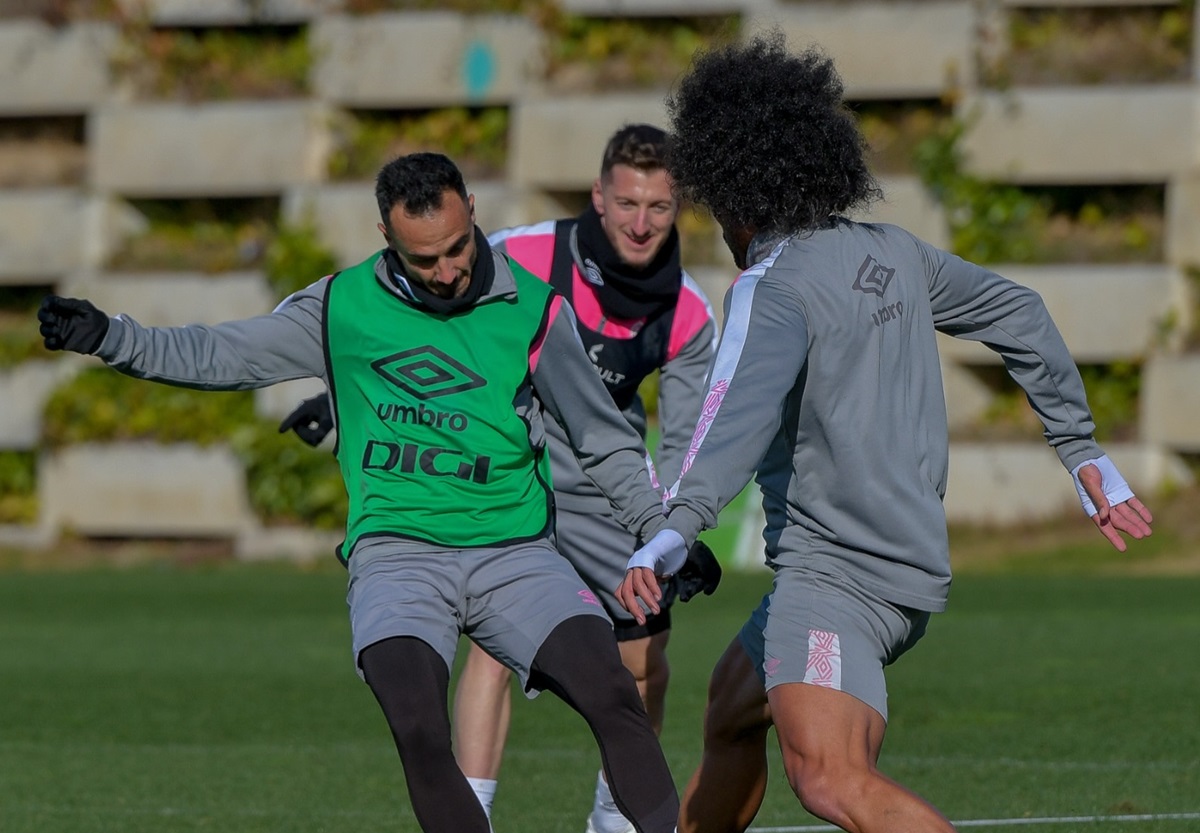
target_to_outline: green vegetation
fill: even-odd
[[[263,269],[275,295],[281,298],[334,271],[337,265],[334,252],[320,241],[314,222],[308,219],[288,223],[278,219],[279,205],[277,199],[154,200],[135,201],[134,206],[146,216],[148,223],[145,231],[128,239],[111,258],[109,265],[114,270],[143,271],[198,271],[215,274],[235,270]]]
[[[1035,229],[1044,225],[1047,218],[1046,207],[1032,196],[1015,187],[986,182],[965,172],[961,141],[970,125],[961,119],[950,119],[941,123],[930,136],[920,142],[916,148],[914,162],[921,179],[933,195],[944,207],[951,232],[951,249],[963,258],[980,263],[1008,262],[1019,263],[1034,260],[1036,255]]]
[[[114,76],[126,84],[141,98],[192,101],[238,99],[270,99],[299,97],[308,93],[308,79],[312,58],[305,33],[302,29],[258,27],[244,30],[229,28],[207,29],[170,29],[153,27],[148,17],[130,16],[122,20],[122,40],[110,60]]]
[[[38,509],[36,487],[37,453],[33,451],[0,450],[0,524],[28,524],[36,521]]]
[[[922,142],[946,130],[945,123],[950,117],[950,108],[944,102],[904,101],[863,101],[850,104],[868,147],[868,155],[872,171],[876,174],[912,173],[914,166],[914,159]]]
[[[211,273],[258,268],[277,224],[278,200],[271,198],[227,199],[136,200],[130,203],[147,218],[146,230],[129,238],[111,257],[108,266],[115,270],[142,271],[199,271]]]
[[[270,525],[295,525],[324,530],[344,529],[347,517],[347,501],[345,488],[336,459],[328,450],[310,448],[290,432],[281,435],[274,420],[260,420],[236,429],[230,435],[231,446],[245,467],[250,504],[257,516]]]
[[[345,494],[337,464],[330,453],[309,448],[290,434],[279,434],[275,420],[261,420],[255,415],[253,393],[199,391],[136,380],[101,367],[85,370],[53,393],[43,415],[43,445],[52,448],[72,443],[134,441],[165,443],[192,443],[203,446],[227,441],[245,466],[251,507],[266,524],[302,524],[326,530],[342,527],[346,519]]]
[[[943,206],[951,230],[951,250],[965,259],[983,263],[1108,262],[1159,262],[1163,253],[1163,190],[1159,186],[1074,188],[1025,188],[986,180],[966,172],[961,141],[971,126],[969,119],[943,119],[915,146],[914,165],[925,186]]]
[[[250,423],[254,418],[253,394],[249,392],[206,392],[137,380],[98,366],[80,372],[72,380],[56,389],[47,402],[43,416],[42,439],[45,446],[52,448],[74,443],[148,440],[161,443],[187,442],[205,446],[226,440],[232,427]]]
[[[494,177],[502,174],[507,156],[508,110],[502,107],[469,108],[450,107],[423,112],[374,111],[348,115],[335,124],[335,148],[329,159],[329,173],[332,178],[343,180],[373,178],[384,164],[398,156],[414,152],[432,150],[444,153],[454,159],[468,179]]]
[[[519,13],[536,17],[556,8],[556,0],[343,0],[343,6],[346,12],[353,14],[367,14],[394,11],[452,11],[469,14]]]
[[[547,36],[546,78],[551,87],[561,90],[610,90],[669,84],[675,81],[689,65],[696,51],[736,37],[740,23],[737,17],[639,18],[591,18],[567,14],[552,15],[543,18],[542,26]]]
[[[42,286],[14,287],[0,287],[0,371],[7,370],[27,360],[50,357],[43,347],[36,314],[42,298],[48,290]]]
[[[1096,439],[1101,442],[1123,442],[1137,439],[1138,403],[1141,387],[1141,364],[1137,361],[1119,361],[1107,364],[1082,364],[1079,368],[1096,425]],[[994,441],[1017,440],[1041,440],[1044,428],[1027,401],[1024,393],[1000,366],[972,368],[974,374],[992,389],[992,397],[986,410],[972,428],[955,432],[955,438]]]
[[[293,224],[283,224],[276,230],[266,248],[264,266],[268,281],[275,295],[281,299],[307,286],[316,280],[336,271],[338,265],[334,253],[320,241],[315,225],[308,220]]]
[[[994,86],[1066,84],[1106,84],[1184,82],[1190,77],[1194,5],[1191,1],[1146,7],[1020,8],[1009,10],[1008,46],[1001,58],[984,67],[984,80]]]
[[[1192,265],[1183,270],[1186,281],[1186,299],[1181,308],[1174,307],[1157,322],[1157,341],[1160,346],[1168,345],[1177,338],[1181,349],[1194,352],[1200,348],[1200,266]]]

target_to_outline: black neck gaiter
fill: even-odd
[[[626,320],[650,318],[674,306],[677,301],[682,279],[678,231],[673,226],[668,237],[652,261],[645,267],[633,267],[622,261],[606,235],[599,214],[590,206],[578,217],[576,228],[578,253],[585,279],[597,286],[600,305],[609,315]]]
[[[408,276],[399,257],[390,247],[385,250],[384,256],[389,270],[394,274],[404,278],[415,299],[435,313],[450,315],[474,306],[478,301],[492,286],[495,275],[495,266],[490,245],[482,231],[476,226],[474,230],[476,257],[472,269],[471,279],[467,289],[463,296],[456,298],[443,298],[432,293],[419,281]]]

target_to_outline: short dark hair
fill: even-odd
[[[375,191],[378,206],[385,226],[390,228],[390,212],[398,204],[403,205],[406,213],[419,216],[441,208],[444,191],[453,190],[466,202],[468,195],[462,174],[452,160],[440,153],[420,152],[399,157],[386,164],[377,175]]]
[[[607,175],[616,164],[628,165],[644,173],[664,168],[666,136],[665,131],[651,124],[627,124],[617,131],[608,141],[602,158],[601,175]]]
[[[666,102],[672,128],[667,150],[667,169],[681,198],[707,207],[719,221],[764,232],[793,233],[826,226],[831,216],[844,214],[881,196],[865,158],[865,144],[855,119],[843,102],[843,84],[831,60],[812,47],[794,56],[787,51],[783,33],[776,28],[741,45],[727,45],[701,54]]]

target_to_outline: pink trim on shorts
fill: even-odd
[[[808,656],[805,676],[802,682],[841,691],[841,661],[839,636],[835,633],[813,629],[809,631],[808,646]]]

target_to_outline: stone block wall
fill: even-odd
[[[206,275],[194,270],[135,272],[110,265],[111,254],[147,225],[138,201],[277,199],[281,221],[310,223],[341,266],[356,262],[380,245],[371,181],[336,179],[330,172],[340,124],[347,116],[412,112],[447,107],[508,109],[507,159],[501,170],[470,178],[484,230],[538,221],[573,210],[591,186],[604,140],[621,123],[664,120],[669,83],[582,91],[547,82],[546,36],[529,15],[495,14],[480,0],[480,13],[388,11],[351,15],[340,0],[122,0],[117,5],[149,27],[292,27],[307,34],[311,57],[305,94],[276,100],[154,100],[136,95],[111,62],[123,39],[120,21],[51,21],[29,2],[25,16],[0,17],[0,124],[76,123],[83,176],[0,186],[0,289],[45,288],[91,297],[110,312],[126,311],[147,325],[213,321],[268,312],[279,299],[256,267]],[[1139,404],[1141,435],[1122,449],[1136,487],[1146,490],[1191,476],[1181,460],[1200,452],[1200,366],[1182,338],[1161,338],[1166,320],[1179,332],[1193,326],[1200,240],[1200,22],[1194,22],[1190,76],[1178,83],[991,87],[981,78],[981,55],[994,53],[1006,16],[1018,9],[1083,5],[1067,0],[560,0],[567,13],[595,18],[739,17],[745,33],[778,24],[794,46],[817,44],[837,61],[852,102],[937,102],[971,124],[962,146],[971,172],[1003,183],[1047,185],[1157,184],[1165,188],[1164,256],[1157,264],[988,265],[1041,292],[1080,363],[1139,362],[1145,367]],[[236,466],[220,451],[88,447],[43,453],[38,480],[60,484],[115,466],[124,476],[94,492],[73,492],[67,506],[45,488],[37,530],[0,526],[0,540],[50,540],[66,528],[87,534],[234,536],[257,554],[269,553],[272,540],[247,510]],[[955,445],[949,514],[952,519],[1005,522],[1059,511],[1073,494],[1051,451],[1031,445]],[[0,370],[0,452],[39,450],[39,411],[52,390],[91,360],[46,355]],[[887,199],[864,218],[901,224],[940,247],[953,243],[945,210],[914,172],[880,175]],[[966,425],[986,409],[992,394],[975,371],[996,364],[989,351],[943,339],[943,360],[951,425]],[[716,239],[714,257],[687,264],[717,307],[736,271]],[[256,402],[263,415],[278,415],[312,388],[299,385],[262,392]],[[1164,6],[1142,0],[1088,0],[1086,6]],[[281,549],[306,546],[293,529],[279,538]],[[1009,485],[1047,482],[1045,495]]]

